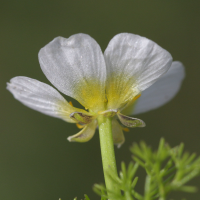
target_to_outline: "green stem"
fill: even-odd
[[[99,116],[98,121],[99,127],[100,143],[102,159],[103,168],[105,181],[106,187],[108,191],[115,191],[115,194],[118,189],[120,195],[120,191],[117,187],[113,182],[108,174],[108,169],[109,171],[111,170],[114,175],[118,176],[117,171],[116,162],[115,157],[113,140],[112,131],[112,122],[111,118],[108,118],[103,116]],[[108,196],[110,196],[109,194],[108,192]]]

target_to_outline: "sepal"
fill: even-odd
[[[117,109],[111,109],[107,110],[98,112],[98,114],[103,115],[105,117],[111,117],[115,116],[118,111]]]
[[[88,124],[92,122],[96,117],[97,116],[88,113],[78,112],[74,112],[70,114],[70,118],[79,123],[84,124]]]
[[[112,127],[113,141],[116,146],[117,144],[117,146],[119,149],[124,142],[125,142],[125,138],[123,132],[122,126],[120,125],[116,119],[113,119],[112,122]]]
[[[94,136],[95,130],[97,126],[97,121],[95,120],[90,123],[91,124],[85,125],[85,126],[81,131],[74,135],[70,136],[66,139],[68,139],[68,141],[73,142],[86,142],[88,141]]]
[[[122,124],[128,127],[133,127],[131,128],[136,127],[144,127],[146,126],[145,122],[140,119],[131,117],[124,115],[119,112],[118,111],[117,115],[119,119]]]

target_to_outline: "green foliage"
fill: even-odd
[[[109,197],[110,199],[121,200],[130,200],[135,199],[131,197],[134,196],[141,200],[142,196],[140,195],[135,191],[134,190],[134,186],[135,188],[138,178],[139,177],[135,177],[135,174],[139,166],[137,163],[134,166],[133,163],[131,163],[129,165],[127,170],[125,164],[125,163],[121,162],[123,163],[121,164],[122,170],[119,177],[114,176],[114,175],[110,170],[108,173],[113,181],[113,183],[117,185],[120,190],[124,192],[120,195],[115,193],[115,191],[109,191],[104,187],[106,186],[102,185],[95,184],[93,189],[97,194],[101,195],[102,199],[103,200],[107,200],[108,198],[107,193],[108,191],[110,195]]]
[[[90,200],[88,196],[86,195],[84,195],[85,199],[83,200]]]
[[[84,200],[90,200],[88,196],[85,194],[84,196]],[[73,199],[76,200],[77,200],[77,196],[76,198]],[[60,198],[59,200],[61,200]]]
[[[107,172],[115,185],[122,191],[120,195],[113,191],[109,191],[102,185],[95,184],[94,191],[101,196],[101,200],[107,200],[108,198],[107,192],[109,192],[109,199],[122,200],[152,200],[157,199],[162,200],[166,200],[167,195],[173,191],[194,192],[197,190],[196,187],[192,186],[186,185],[191,179],[199,175],[200,175],[200,157],[197,159],[195,154],[183,153],[184,145],[182,144],[176,147],[172,148],[167,144],[165,143],[164,139],[161,139],[159,145],[158,150],[155,152],[143,142],[140,143],[140,145],[134,144],[130,149],[133,154],[134,165],[132,162],[129,165],[127,169],[124,162],[123,164],[122,162],[120,175],[121,176],[117,177],[110,171]],[[142,195],[135,191],[135,187],[138,179],[135,175],[137,170],[139,166],[145,169],[146,173],[146,177],[144,189],[144,194]]]

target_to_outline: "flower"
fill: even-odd
[[[116,117],[117,115],[122,124],[129,127],[144,127],[145,123],[141,120],[136,118],[126,116],[125,114],[133,115],[148,111],[156,108],[164,104],[174,97],[181,85],[184,75],[184,66],[179,62],[172,62],[172,57],[168,52],[152,41],[144,37],[127,33],[122,33],[117,35],[109,42],[108,46],[103,54],[99,46],[95,40],[88,35],[84,34],[75,34],[68,38],[58,37],[41,49],[39,53],[39,60],[41,68],[43,72],[51,83],[61,92],[75,99],[85,107],[85,110],[76,108],[65,100],[59,92],[51,86],[31,78],[21,76],[12,78],[6,87],[14,96],[18,100],[27,106],[38,111],[51,116],[59,118],[71,123],[77,123],[79,127],[83,128],[80,132],[68,138],[69,141],[86,142],[92,138],[96,129],[98,116],[103,115],[109,117],[113,117],[112,124],[114,143],[120,145],[124,142],[123,127],[117,121]]]

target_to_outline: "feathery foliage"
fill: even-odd
[[[161,200],[165,200],[169,193],[173,191],[194,192],[198,189],[193,186],[186,185],[189,181],[200,174],[200,157],[196,159],[196,154],[191,154],[191,155],[187,152],[183,153],[184,145],[182,144],[173,148],[172,148],[166,143],[164,139],[161,139],[159,144],[158,151],[153,152],[151,148],[147,146],[144,142],[141,142],[140,145],[134,144],[130,149],[133,155],[134,164],[132,161],[126,169],[125,163],[122,162],[121,167],[121,171],[119,177],[114,176],[111,170],[107,172],[112,180],[117,186],[121,191],[120,195],[114,191],[108,191],[104,185],[94,184],[94,191],[101,196],[101,200],[107,200],[108,198],[107,192],[109,192],[109,199],[118,200],[152,200],[156,199]],[[144,188],[144,194],[140,194],[134,189],[137,183],[138,177],[135,176],[137,170],[139,166],[145,169],[146,173],[146,178]]]

